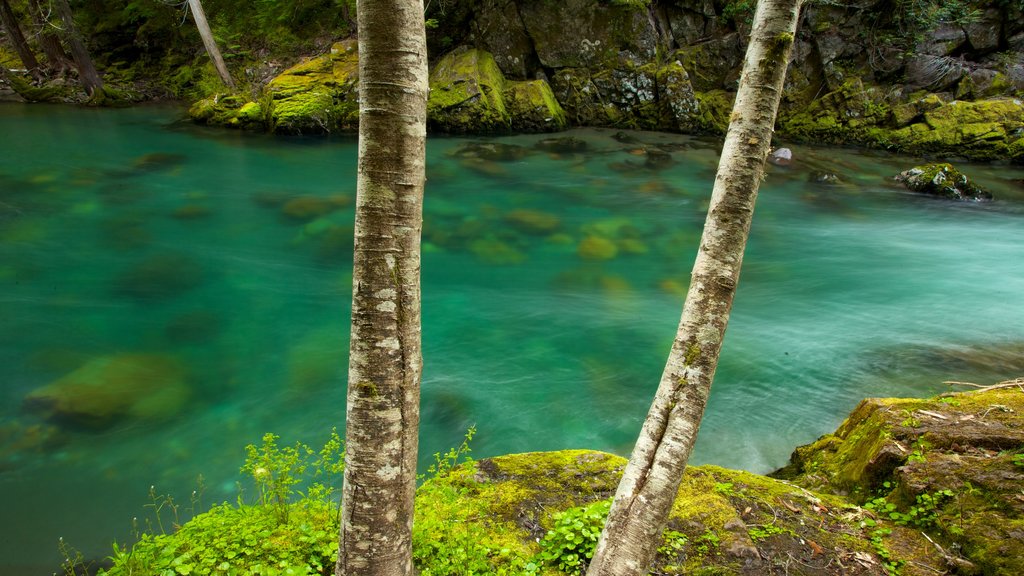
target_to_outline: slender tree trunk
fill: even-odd
[[[62,47],[61,42],[47,18],[47,14],[43,12],[38,0],[29,0],[29,9],[34,23],[39,31],[39,44],[47,58],[48,68],[56,74],[62,74],[70,68],[71,60]]]
[[[750,43],[713,190],[711,202],[678,330],[657,392],[615,496],[609,516],[587,576],[637,576],[647,574],[688,461],[707,402],[737,284],[759,184],[763,174],[797,23],[800,0],[759,0]]]
[[[411,534],[417,462],[421,364],[420,291],[420,240],[425,172],[426,106],[428,87],[427,59],[422,0],[361,0],[358,8],[360,117],[351,335],[346,428],[346,461],[337,574],[343,576],[405,576],[412,573]]]
[[[103,84],[85,45],[75,26],[72,12],[66,0],[55,0],[56,9],[65,29],[66,39],[71,50],[75,65],[79,72],[80,80],[86,92],[90,97],[95,95],[98,90],[102,90]]]
[[[207,20],[200,0],[188,0],[192,15],[204,44],[205,48],[222,80],[231,90],[235,90],[235,85],[230,75],[224,62]]]
[[[33,77],[40,78],[40,67],[38,62],[21,31],[14,13],[7,0],[0,0],[0,19],[15,50],[23,64]]]

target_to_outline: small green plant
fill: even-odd
[[[906,512],[902,511],[885,497],[877,497],[865,504],[864,508],[873,511],[899,525],[923,528],[933,527],[938,516],[939,509],[944,502],[955,496],[952,490],[944,489],[931,493],[923,493],[916,496],[915,503]]]
[[[720,537],[713,531],[708,529],[695,540],[695,553],[702,555],[706,555],[716,552],[720,544]]]
[[[1020,467],[1024,467],[1024,453],[1017,453],[1019,454],[1014,454],[1011,458],[1012,463],[1016,466]]]
[[[748,534],[752,541],[756,542],[764,540],[775,535],[791,533],[791,531],[772,524],[767,525],[753,526],[748,529]]]
[[[429,466],[427,472],[432,477],[443,478],[449,475],[456,466],[473,461],[470,455],[471,451],[470,444],[476,433],[475,425],[468,429],[461,444],[456,448],[452,448],[442,455],[441,453],[435,453],[434,456],[435,463]]]
[[[281,448],[276,444],[280,437],[268,432],[262,439],[262,445],[258,448],[251,444],[246,446],[246,460],[240,471],[252,477],[258,489],[260,505],[272,507],[284,524],[288,522],[288,500],[294,492],[294,486],[299,483],[307,468],[309,459],[314,455],[312,449],[299,443],[294,446]]]
[[[611,499],[606,499],[585,506],[573,508],[557,513],[553,517],[554,525],[540,542],[541,551],[538,557],[543,563],[554,566],[565,573],[574,575],[583,574],[594,552],[598,539],[608,515],[611,505]]]
[[[662,544],[657,548],[657,553],[669,557],[676,557],[684,550],[688,540],[685,534],[671,529],[664,529],[662,537]]]
[[[905,561],[896,559],[893,554],[886,545],[884,539],[892,533],[892,529],[879,528],[874,530],[870,534],[870,541],[876,553],[882,561],[883,568],[888,576],[899,576]],[[875,523],[871,520],[871,527]]]
[[[728,497],[737,497],[741,494],[735,489],[733,484],[728,482],[719,482],[714,484],[713,490],[717,493],[721,494]]]
[[[907,458],[907,463],[917,463],[926,461],[925,452],[930,447],[922,438],[918,438],[912,446],[912,452]]]

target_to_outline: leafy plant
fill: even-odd
[[[713,489],[716,493],[731,497],[737,497],[741,494],[735,489],[733,484],[728,482],[715,482]]]
[[[429,466],[427,472],[431,477],[443,478],[449,475],[454,468],[460,464],[460,458],[464,464],[473,461],[469,455],[472,451],[470,447],[471,442],[476,433],[475,425],[468,429],[461,444],[456,448],[449,449],[445,454],[435,453],[434,456],[435,463]]]
[[[911,525],[920,528],[932,527],[937,519],[939,509],[944,502],[955,496],[954,492],[948,488],[931,493],[923,493],[916,496],[915,504],[905,511],[900,510],[898,506],[890,501],[885,497],[877,497],[865,504],[864,508],[875,512],[899,525],[907,526]]]
[[[895,558],[893,554],[886,545],[884,539],[892,533],[892,529],[879,528],[874,530],[870,534],[870,541],[876,553],[882,561],[883,568],[889,576],[899,576],[905,561]],[[874,526],[873,521],[870,525]]]
[[[612,499],[605,499],[585,506],[568,509],[553,516],[554,525],[540,542],[541,551],[538,557],[542,562],[551,565],[568,574],[582,574],[593,556],[596,545],[610,510]]]
[[[782,534],[791,533],[791,531],[772,524],[766,525],[754,526],[748,529],[748,534],[753,541],[756,542],[763,540],[775,535]]]

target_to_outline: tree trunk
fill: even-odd
[[[609,516],[587,576],[619,576],[646,575],[653,559],[686,466],[708,398],[738,279],[759,183],[762,178],[797,22],[800,0],[761,0],[758,4],[741,80],[721,158],[706,222],[677,333],[656,394],[613,501]]]
[[[428,87],[427,59],[422,0],[361,0],[358,8],[360,113],[351,335],[347,401],[346,461],[337,574],[341,576],[402,576],[412,574],[411,534],[417,462],[421,366],[420,289],[420,240],[425,172],[426,106]]]
[[[79,34],[73,20],[73,15],[67,0],[55,0],[55,6],[65,28],[66,39],[71,50],[72,56],[79,73],[80,81],[87,94],[91,97],[95,95],[98,90],[102,90],[103,84],[82,39]]]
[[[188,0],[189,5],[195,22],[207,52],[213,62],[216,69],[224,84],[228,86],[231,90],[235,90],[235,85],[226,67],[207,20],[200,0]]]
[[[58,37],[42,9],[38,0],[29,0],[29,9],[34,23],[39,31],[39,44],[47,58],[48,68],[56,74],[63,74],[71,67],[71,60],[64,50]]]
[[[0,0],[0,19],[15,50],[23,64],[33,77],[40,78],[40,66],[19,27],[15,16],[7,0]]]

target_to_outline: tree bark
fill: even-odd
[[[767,157],[798,18],[800,0],[761,0],[758,4],[741,79],[713,190],[712,197],[678,330],[656,394],[612,504],[609,516],[588,571],[587,576],[640,576],[648,573],[693,446],[708,398],[738,280],[756,198]]]
[[[399,576],[412,574],[411,536],[417,460],[421,368],[420,287],[420,241],[425,170],[426,106],[428,87],[427,59],[422,0],[360,0],[358,8],[360,113],[351,335],[346,418],[346,461],[337,574],[341,576]]]
[[[15,50],[23,64],[33,77],[40,78],[40,67],[38,62],[27,42],[18,25],[16,17],[7,0],[0,0],[0,19]]]
[[[65,29],[66,39],[71,50],[75,65],[79,72],[80,81],[87,94],[91,97],[95,95],[98,90],[102,90],[103,84],[85,45],[75,26],[72,12],[66,0],[55,0],[56,9]]]
[[[29,0],[29,9],[34,23],[39,31],[39,44],[47,58],[48,68],[56,74],[62,74],[70,68],[71,60],[64,50],[58,37],[48,20],[40,5],[38,0]]]
[[[205,48],[222,80],[231,90],[235,90],[235,85],[228,71],[212,33],[201,4],[201,0],[187,0],[198,30],[204,44]]]

